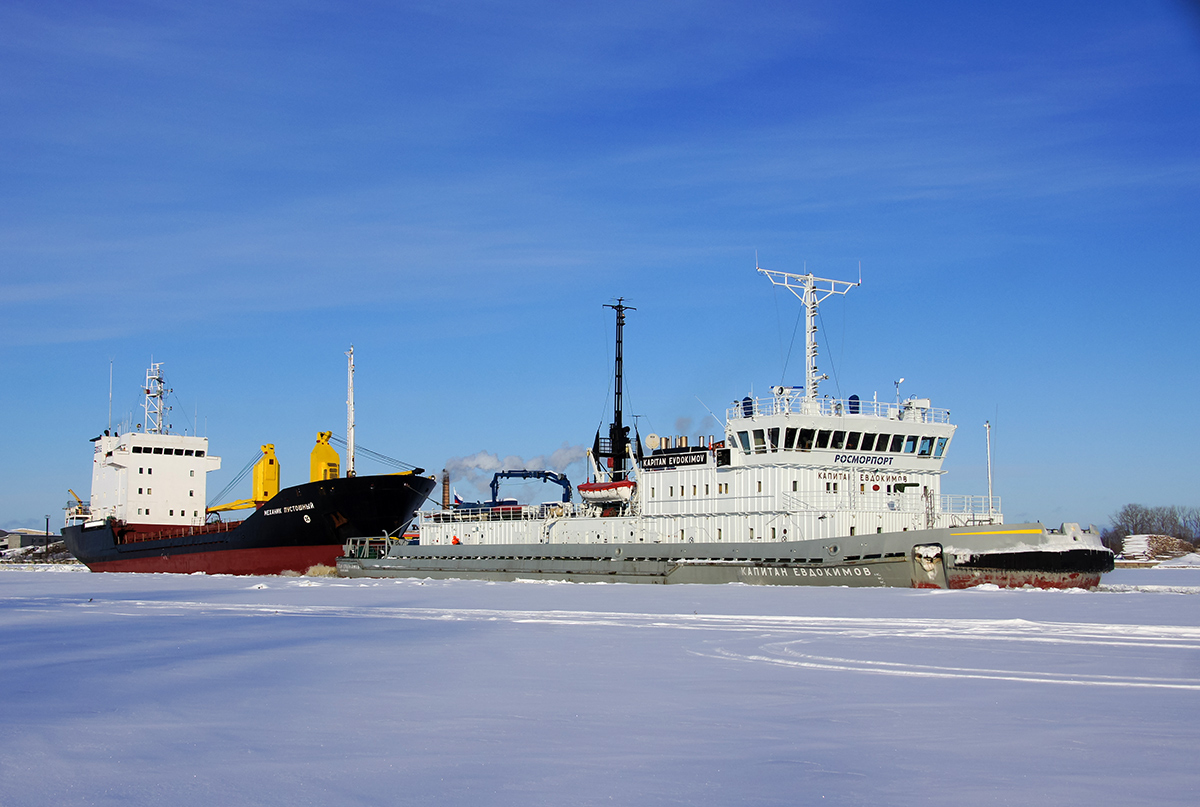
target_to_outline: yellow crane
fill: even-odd
[[[261,445],[262,456],[253,467],[253,487],[252,498],[239,500],[206,508],[208,512],[222,512],[260,507],[279,493],[280,485],[280,467],[276,457],[274,444]],[[337,452],[329,443],[332,433],[328,431],[318,432],[317,441],[310,455],[310,481],[321,481],[338,478],[340,471],[340,458]]]
[[[253,481],[252,498],[239,500],[206,508],[208,512],[222,512],[260,507],[279,493],[279,467],[275,454],[275,444],[266,444],[261,446],[262,455],[253,468]]]

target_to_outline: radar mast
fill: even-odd
[[[145,417],[145,432],[151,434],[166,434],[168,426],[164,422],[165,415],[172,408],[164,405],[164,399],[172,390],[166,389],[160,362],[153,363],[147,371],[146,382],[144,389],[146,397],[144,405]]]
[[[850,289],[861,284],[861,277],[857,283],[816,277],[811,273],[805,274],[797,274],[765,269],[757,267],[758,272],[765,275],[775,285],[789,289],[804,304],[806,317],[806,346],[805,399],[813,400],[817,399],[819,382],[829,377],[819,372],[817,362],[816,320],[819,304],[832,295],[837,294],[845,295]]]

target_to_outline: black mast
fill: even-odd
[[[605,304],[616,312],[615,386],[614,391],[614,418],[609,430],[608,452],[597,452],[601,456],[611,457],[612,481],[624,481],[626,477],[626,464],[629,443],[628,428],[623,425],[623,389],[623,328],[625,320],[625,311],[637,309],[623,304],[623,297],[618,297],[616,304]]]

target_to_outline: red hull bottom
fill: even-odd
[[[1015,571],[987,569],[973,569],[969,570],[950,570],[947,580],[950,589],[963,589],[980,585],[991,584],[1003,588],[1019,588],[1027,586],[1044,589],[1069,589],[1073,588],[1094,589],[1099,585],[1101,577],[1100,572],[1061,572]]]
[[[210,574],[255,575],[278,575],[287,571],[301,573],[316,565],[336,566],[336,560],[343,552],[342,544],[317,546],[257,548],[253,549],[235,549],[115,560],[88,564],[93,572],[128,572],[189,574],[198,572]]]

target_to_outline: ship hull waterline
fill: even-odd
[[[346,541],[352,537],[396,534],[408,524],[435,484],[434,479],[408,474],[333,479],[286,488],[237,525],[207,525],[191,528],[159,528],[108,521],[92,525],[75,525],[64,528],[63,537],[70,552],[93,571],[259,575],[304,573],[315,566],[334,567]]]

